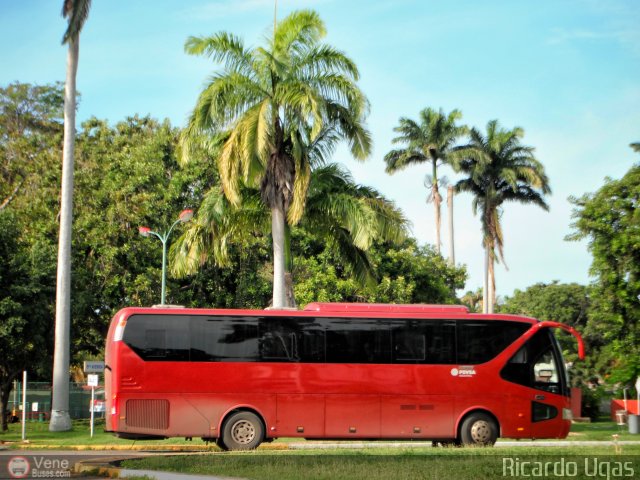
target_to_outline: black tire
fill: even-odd
[[[471,446],[490,446],[494,445],[498,437],[499,432],[497,423],[492,417],[484,413],[477,412],[471,414],[463,420],[460,430],[460,440],[462,445]]]
[[[215,444],[222,450],[227,451],[228,449],[224,443],[221,437],[219,437],[215,439]]]
[[[263,440],[264,436],[264,427],[262,421],[258,416],[250,412],[242,411],[233,414],[227,418],[222,429],[221,448],[232,450],[249,450],[257,448]]]

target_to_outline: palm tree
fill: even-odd
[[[49,431],[68,431],[72,427],[69,412],[69,375],[70,353],[70,289],[71,267],[71,244],[75,131],[76,93],[76,78],[79,55],[79,36],[90,10],[91,0],[63,0],[62,16],[68,19],[68,26],[61,43],[68,45],[64,106],[64,133],[62,171],[60,225],[56,293],[56,315],[54,352],[52,408],[49,427]]]
[[[374,189],[356,184],[349,173],[336,164],[327,164],[312,170],[304,216],[301,221],[301,226],[314,236],[335,247],[344,264],[360,284],[369,284],[375,280],[375,273],[366,252],[375,240],[400,242],[405,238],[408,224],[401,211]],[[240,207],[233,207],[218,187],[214,187],[207,195],[199,209],[197,219],[172,246],[173,268],[174,275],[181,276],[195,273],[201,265],[211,259],[220,266],[228,264],[227,246],[234,241],[238,241],[249,232],[262,233],[269,230],[269,210],[255,190],[242,189],[243,200]],[[288,277],[286,287],[286,306],[291,307],[295,306],[291,276],[293,261],[290,242],[285,241],[286,270]]]
[[[217,161],[224,193],[233,205],[240,204],[240,184],[260,189],[263,201],[270,208],[274,268],[273,307],[278,308],[285,304],[285,224],[294,225],[302,218],[311,170],[302,145],[310,145],[327,126],[331,126],[340,137],[348,141],[352,155],[362,161],[370,154],[371,138],[364,125],[368,102],[356,84],[359,74],[355,64],[343,53],[319,41],[326,33],[324,25],[316,12],[305,10],[294,12],[276,24],[273,36],[266,46],[247,49],[239,37],[223,32],[204,38],[188,38],[185,48],[189,54],[207,55],[223,65],[223,70],[214,75],[199,97],[183,136],[184,156],[189,157],[192,144],[204,135],[211,135],[227,130],[228,135]]]
[[[521,145],[520,140],[525,132],[519,127],[509,130],[499,128],[497,120],[488,121],[486,137],[474,127],[470,132],[470,141],[467,145],[459,147],[449,156],[456,170],[468,176],[456,183],[456,192],[470,192],[474,197],[472,206],[475,215],[480,209],[485,253],[485,296],[484,305],[485,313],[492,313],[495,300],[495,286],[494,265],[497,259],[504,262],[503,247],[503,233],[500,221],[503,203],[513,201],[525,204],[535,204],[546,210],[549,208],[543,196],[551,193],[548,180],[543,165],[534,157],[534,147]]]
[[[454,146],[455,141],[467,132],[467,127],[455,125],[457,121],[463,116],[459,110],[454,110],[447,115],[441,109],[437,112],[429,107],[419,113],[419,122],[403,117],[399,119],[399,125],[393,129],[401,135],[391,140],[395,144],[403,144],[405,148],[392,150],[385,155],[386,172],[391,174],[414,164],[430,164],[432,173],[426,177],[425,185],[430,186],[431,191],[427,201],[433,201],[435,212],[436,242],[436,250],[439,254],[441,242],[440,238],[441,218],[440,214],[442,198],[439,191],[438,166],[447,162],[447,155]]]
[[[464,296],[460,297],[460,301],[463,305],[467,306],[472,313],[478,313],[483,310],[483,300],[484,296],[481,287],[475,291],[467,291]]]
[[[630,146],[635,152],[639,152],[640,154],[640,142],[634,142],[636,143],[631,143]]]

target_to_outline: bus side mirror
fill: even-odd
[[[553,372],[552,370],[548,370],[544,369],[546,370],[540,370],[538,373],[538,377],[541,379],[545,381],[549,381],[553,376]]]

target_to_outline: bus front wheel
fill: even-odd
[[[478,412],[467,416],[461,425],[460,434],[460,440],[463,445],[476,446],[492,446],[496,441],[498,437],[498,426],[495,420],[490,416],[484,413]]]
[[[221,446],[229,450],[249,450],[257,448],[264,438],[264,427],[262,422],[258,416],[251,412],[245,411],[241,411],[233,414],[225,421],[222,432]]]

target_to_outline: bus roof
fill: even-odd
[[[539,320],[525,316],[499,313],[495,314],[470,313],[467,307],[459,305],[398,304],[333,303],[314,302],[307,305],[303,310],[293,309],[275,309],[271,308],[263,310],[253,309],[229,309],[187,308],[176,306],[159,305],[152,307],[126,307],[115,314],[114,321],[120,318],[124,320],[131,315],[140,314],[183,315],[241,315],[274,317],[283,316],[310,317],[324,315],[331,317],[346,316],[356,318],[365,318],[369,315],[373,318],[384,318],[389,317],[423,319],[478,320],[498,320],[522,322],[532,324],[538,323]]]
[[[450,313],[465,314],[469,313],[468,308],[460,305],[443,305],[421,304],[395,304],[341,303],[328,303],[314,302],[307,305],[303,311],[311,311],[321,313],[365,313],[415,313],[419,314],[424,313]]]

